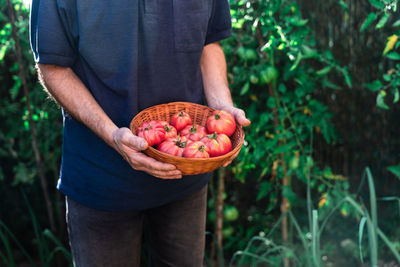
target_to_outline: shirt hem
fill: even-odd
[[[140,205],[138,206],[134,204],[130,205],[132,207],[114,205],[110,204],[106,204],[102,205],[92,197],[88,198],[82,197],[82,193],[78,193],[70,187],[64,185],[60,182],[56,188],[65,196],[87,207],[94,209],[105,211],[137,211],[144,210],[161,206],[180,199],[192,193],[206,185],[209,181],[211,177],[208,177],[207,179],[195,186],[191,186],[189,190],[186,191],[182,194],[176,196],[174,195],[171,197],[150,205]],[[126,203],[126,200],[120,200],[121,203]]]
[[[49,64],[65,67],[70,67],[74,64],[75,60],[75,58],[66,56],[51,54],[39,53],[36,59],[36,63]]]
[[[232,36],[232,31],[230,27],[229,29],[228,29],[214,33],[208,35],[205,42],[205,45],[216,42],[220,41],[229,37]]]

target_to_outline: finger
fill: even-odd
[[[223,167],[226,167],[231,164],[233,160],[237,157],[240,151],[237,152],[233,155],[231,160],[223,164]]]
[[[235,108],[233,112],[235,114],[233,114],[235,118],[239,125],[246,127],[247,126],[251,124],[250,120],[247,119],[244,111],[240,109]]]
[[[172,171],[177,170],[175,171],[181,172],[175,168],[177,167],[171,164],[161,162],[149,157],[142,153],[136,153],[134,157],[133,156],[132,161],[138,163],[135,165],[138,165],[150,170],[165,171]]]
[[[144,167],[140,167],[135,169],[146,172],[149,174],[158,178],[165,179],[178,179],[182,178],[182,176],[181,172],[177,170],[171,171],[161,171],[150,169]]]
[[[179,174],[170,172],[164,173],[166,172],[157,171],[153,171],[148,173],[158,178],[165,179],[181,179],[182,177],[182,175],[179,171]]]
[[[229,161],[224,164],[223,163],[223,167],[226,167],[232,163],[232,160]]]
[[[122,143],[126,145],[129,147],[137,150],[140,151],[144,150],[148,148],[148,144],[144,138],[140,137],[135,135],[130,132],[128,133],[124,134],[122,141],[124,142]]]

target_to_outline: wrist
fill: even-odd
[[[116,138],[116,134],[117,135],[120,128],[119,129],[116,125],[112,125],[108,127],[108,128],[105,132],[107,133],[104,139],[106,143],[112,147],[113,148],[117,150],[117,143],[115,142]]]

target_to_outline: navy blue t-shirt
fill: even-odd
[[[176,101],[184,101],[202,103],[203,89],[200,65],[200,59],[204,45],[223,39],[231,35],[231,20],[228,0],[121,0],[109,1],[87,0],[83,1],[69,0],[33,0],[31,10],[31,44],[36,62],[70,67],[79,77],[114,123],[119,127],[128,127],[131,120],[141,110],[154,105]],[[58,189],[72,199],[90,207],[105,210],[139,210],[158,206],[178,199],[204,186],[210,178],[210,174],[183,177],[177,180],[163,180],[133,169],[120,155],[86,127],[63,111],[64,128],[63,133],[63,151],[61,171]]]

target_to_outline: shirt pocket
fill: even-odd
[[[173,13],[174,41],[174,47],[176,52],[197,52],[202,50],[204,46],[209,18],[209,8],[207,0],[173,0]]]

